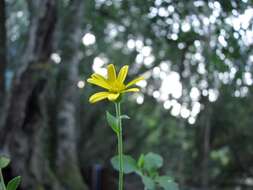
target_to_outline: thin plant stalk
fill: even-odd
[[[118,189],[120,190],[123,190],[124,181],[123,166],[123,139],[122,130],[121,113],[120,102],[116,102],[118,103],[115,103],[116,111],[116,116],[118,120],[118,126],[119,132],[117,133],[118,141],[118,149],[119,165],[119,180],[118,187],[119,185]]]
[[[6,189],[3,177],[1,168],[0,171],[0,190],[6,190]]]

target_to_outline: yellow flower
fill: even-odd
[[[117,77],[116,73],[115,68],[113,64],[111,64],[107,66],[107,78],[104,77],[99,74],[94,73],[87,81],[92,84],[99,86],[107,90],[108,91],[100,92],[96,93],[90,97],[89,101],[90,103],[94,103],[102,100],[107,98],[107,99],[111,101],[115,101],[119,98],[121,94],[128,92],[137,92],[140,90],[137,88],[128,88],[131,86],[144,79],[143,77],[139,77],[133,80],[126,84],[124,84],[128,71],[128,66],[126,65],[121,68],[119,73]]]

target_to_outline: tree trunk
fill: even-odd
[[[5,0],[0,0],[0,113],[3,113],[1,114],[0,115],[0,131],[3,125],[4,114],[2,114],[6,112],[4,110],[5,106],[4,101],[5,103],[5,75],[7,63],[7,56],[6,37],[6,19],[5,4]]]
[[[209,121],[202,127],[204,127],[203,132],[203,137],[204,135],[203,142],[203,153],[202,170],[202,189],[204,190],[208,190],[209,188],[209,164],[210,146],[210,136],[211,130],[210,123]]]
[[[66,36],[62,36],[63,39],[59,41],[63,42],[62,46],[64,52],[63,57],[63,61],[60,65],[60,69],[59,78],[60,87],[58,91],[59,103],[58,101],[57,122],[57,160],[56,158],[57,173],[61,182],[66,190],[83,190],[88,189],[83,181],[81,174],[78,160],[77,145],[77,131],[78,131],[76,119],[76,112],[77,100],[79,100],[78,93],[77,83],[78,79],[78,68],[80,60],[79,49],[81,42],[82,33],[81,28],[81,22],[84,16],[84,0],[75,0],[71,2],[69,9],[69,15],[67,15],[68,21],[64,22],[67,26],[63,25],[62,28]]]
[[[197,125],[198,125],[198,128],[196,128],[196,147],[198,147],[199,155],[199,156],[196,163],[197,168],[201,171],[200,174],[199,178],[201,189],[206,190],[210,189],[210,177],[209,175],[210,171],[209,167],[210,159],[210,152],[211,132],[211,122],[212,106],[206,98],[202,98],[202,103],[204,104],[205,110],[204,110],[200,113]]]
[[[1,103],[0,105],[2,105],[2,101],[4,96],[5,90],[5,73],[7,62],[6,56],[7,52],[6,47],[6,27],[5,25],[6,21],[5,4],[5,0],[0,0],[0,99]]]
[[[11,92],[4,128],[1,132],[0,137],[0,145],[6,149],[12,160],[11,168],[13,173],[22,176],[22,188],[27,189],[60,189],[54,175],[51,173],[46,155],[43,148],[45,141],[42,134],[47,123],[43,109],[43,96],[44,88],[46,84],[50,66],[49,61],[50,54],[52,53],[52,44],[56,21],[56,1],[52,0],[36,1],[27,1],[31,11],[30,20],[29,37],[24,55],[21,61],[21,66],[14,79]]]

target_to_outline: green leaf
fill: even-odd
[[[143,168],[144,164],[144,154],[141,154],[138,160],[137,164],[139,168]]]
[[[145,187],[145,189],[150,190],[155,190],[155,183],[153,179],[147,176],[142,176],[142,181]]]
[[[156,182],[165,190],[179,190],[177,183],[175,183],[171,177],[167,176],[161,176],[156,178]]]
[[[130,156],[126,155],[123,155],[123,170],[125,174],[133,173],[134,172],[138,170],[136,161]],[[118,171],[119,171],[119,158],[118,156],[114,156],[111,160],[111,163],[114,169]]]
[[[120,118],[123,119],[129,119],[131,118],[127,115],[121,115]]]
[[[10,162],[10,159],[6,157],[0,157],[0,168],[2,169],[8,166]]]
[[[8,182],[7,186],[7,190],[16,190],[20,184],[21,180],[21,178],[22,177],[18,176],[12,179],[12,180]]]
[[[119,133],[118,123],[118,119],[107,111],[106,114],[107,121],[108,123],[115,133]]]
[[[163,158],[159,155],[151,152],[147,154],[144,157],[144,168],[148,170],[149,171],[160,168],[163,164]]]

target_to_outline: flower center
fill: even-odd
[[[110,91],[115,93],[119,93],[125,89],[125,85],[117,81],[113,81],[111,84],[111,88]]]

